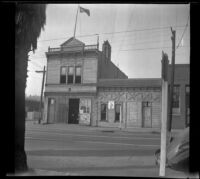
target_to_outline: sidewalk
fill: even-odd
[[[87,130],[96,131],[114,132],[118,131],[125,132],[140,132],[155,133],[159,134],[160,133],[160,129],[150,128],[125,128],[113,127],[90,126],[83,125],[77,124],[62,124],[56,123],[58,124],[38,124],[38,122],[36,121],[26,121],[26,129],[33,128],[56,129],[64,130],[73,129]]]
[[[66,172],[59,172],[50,170],[34,169],[29,169],[29,171],[15,174],[8,174],[8,176],[77,176],[78,174]]]
[[[121,128],[113,127],[89,126],[77,124],[58,124],[60,123],[54,124],[38,124],[38,122],[36,121],[26,121],[26,128],[27,130],[32,128],[37,129],[49,129],[49,130],[53,129],[58,130],[69,130],[78,129],[82,131],[86,130],[88,131],[113,132],[128,132],[132,133],[136,132],[156,134],[160,135],[160,129],[158,128],[133,128],[135,127],[129,128]],[[179,132],[184,129],[172,129],[172,135],[175,135],[179,133]]]

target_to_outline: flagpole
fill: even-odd
[[[73,37],[75,38],[76,29],[77,19],[79,9],[79,5],[78,5],[76,17],[75,24],[74,32],[74,36]]]

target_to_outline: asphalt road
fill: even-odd
[[[160,134],[154,134],[147,132],[131,132],[116,130],[93,129],[86,127],[82,127],[73,125],[69,126],[63,125],[58,126],[54,125],[47,126],[35,124],[37,125],[26,126],[25,149],[27,154],[28,166],[31,168],[63,172],[68,173],[71,175],[120,176],[144,176],[158,177],[159,172],[159,168],[155,166],[154,152],[160,145]],[[181,173],[175,173],[173,174],[177,177]],[[166,172],[171,174],[171,170]]]

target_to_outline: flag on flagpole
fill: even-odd
[[[87,9],[80,7],[80,11],[81,13],[84,12],[89,16],[90,16],[90,12],[89,9]]]

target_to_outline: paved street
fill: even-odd
[[[67,175],[75,175],[126,176],[145,176],[158,177],[159,172],[159,168],[155,166],[154,152],[160,146],[160,134],[155,132],[141,132],[132,130],[128,131],[113,128],[101,128],[81,126],[73,125],[61,124],[41,125],[28,122],[26,125],[26,134],[25,147],[28,159],[28,164],[30,168],[44,170],[48,170],[57,172],[61,172]],[[183,176],[183,173],[177,172],[167,168],[166,175],[169,176],[176,177]]]

